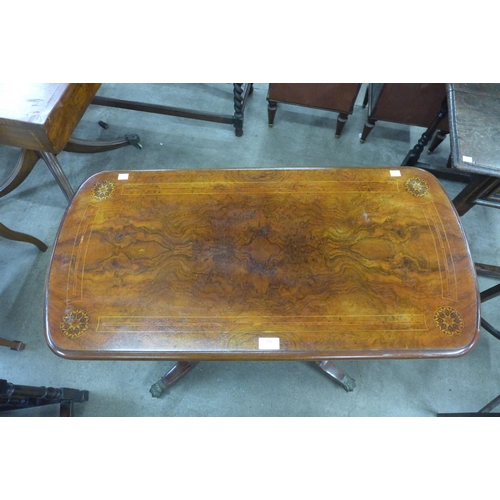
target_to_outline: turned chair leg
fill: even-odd
[[[1,378],[0,383],[0,412],[9,411],[26,408],[32,408],[49,405],[59,404],[59,416],[64,417],[69,417],[73,416],[74,403],[85,402],[89,400],[89,392],[85,390],[80,390],[69,388],[58,388],[41,386],[37,387],[35,386],[15,385]]]
[[[430,154],[441,144],[448,134],[448,132],[443,132],[445,131],[438,130],[427,152]]]
[[[277,109],[277,101],[273,101],[268,99],[268,123],[269,127],[273,127],[275,117]]]
[[[348,119],[348,115],[345,113],[339,113],[337,120],[335,136],[335,138],[339,138],[346,123]]]
[[[370,118],[368,118],[366,123],[365,123],[361,138],[360,139],[360,143],[364,143],[366,139],[371,132],[377,120]]]

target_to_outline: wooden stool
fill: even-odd
[[[335,137],[339,138],[341,134],[349,115],[352,114],[355,101],[360,89],[361,84],[355,83],[350,84],[342,83],[315,84],[305,83],[298,84],[278,83],[270,83],[267,97],[268,103],[268,122],[270,127],[273,127],[278,102],[331,111],[340,113],[338,114]]]

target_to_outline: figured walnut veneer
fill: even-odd
[[[46,339],[54,353],[72,359],[302,359],[442,357],[462,355],[472,348],[479,335],[479,303],[474,267],[459,218],[438,181],[428,172],[413,168],[378,168],[320,169],[156,171],[130,172],[127,180],[119,179],[119,172],[104,172],[87,179],[75,196],[60,227],[47,280],[46,299]],[[280,339],[259,344],[260,339]]]

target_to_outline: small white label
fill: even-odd
[[[264,350],[279,350],[280,348],[280,339],[278,338],[259,338],[259,349]]]
[[[119,173],[118,176],[118,180],[128,180],[129,176],[129,174],[127,173]]]
[[[473,163],[473,161],[472,157],[467,156],[463,156],[463,162],[468,163]]]
[[[401,171],[399,170],[390,170],[390,176],[393,177],[401,177]]]

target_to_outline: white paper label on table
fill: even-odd
[[[119,173],[118,176],[118,180],[128,180],[129,176],[129,174],[127,173]]]
[[[393,177],[400,177],[401,175],[401,171],[399,170],[390,170],[390,176]]]
[[[469,163],[473,163],[473,161],[472,157],[468,156],[463,156],[463,162]]]
[[[268,337],[270,338],[259,338],[259,349],[264,350],[279,350],[280,348],[280,339],[278,338],[274,338]]]

